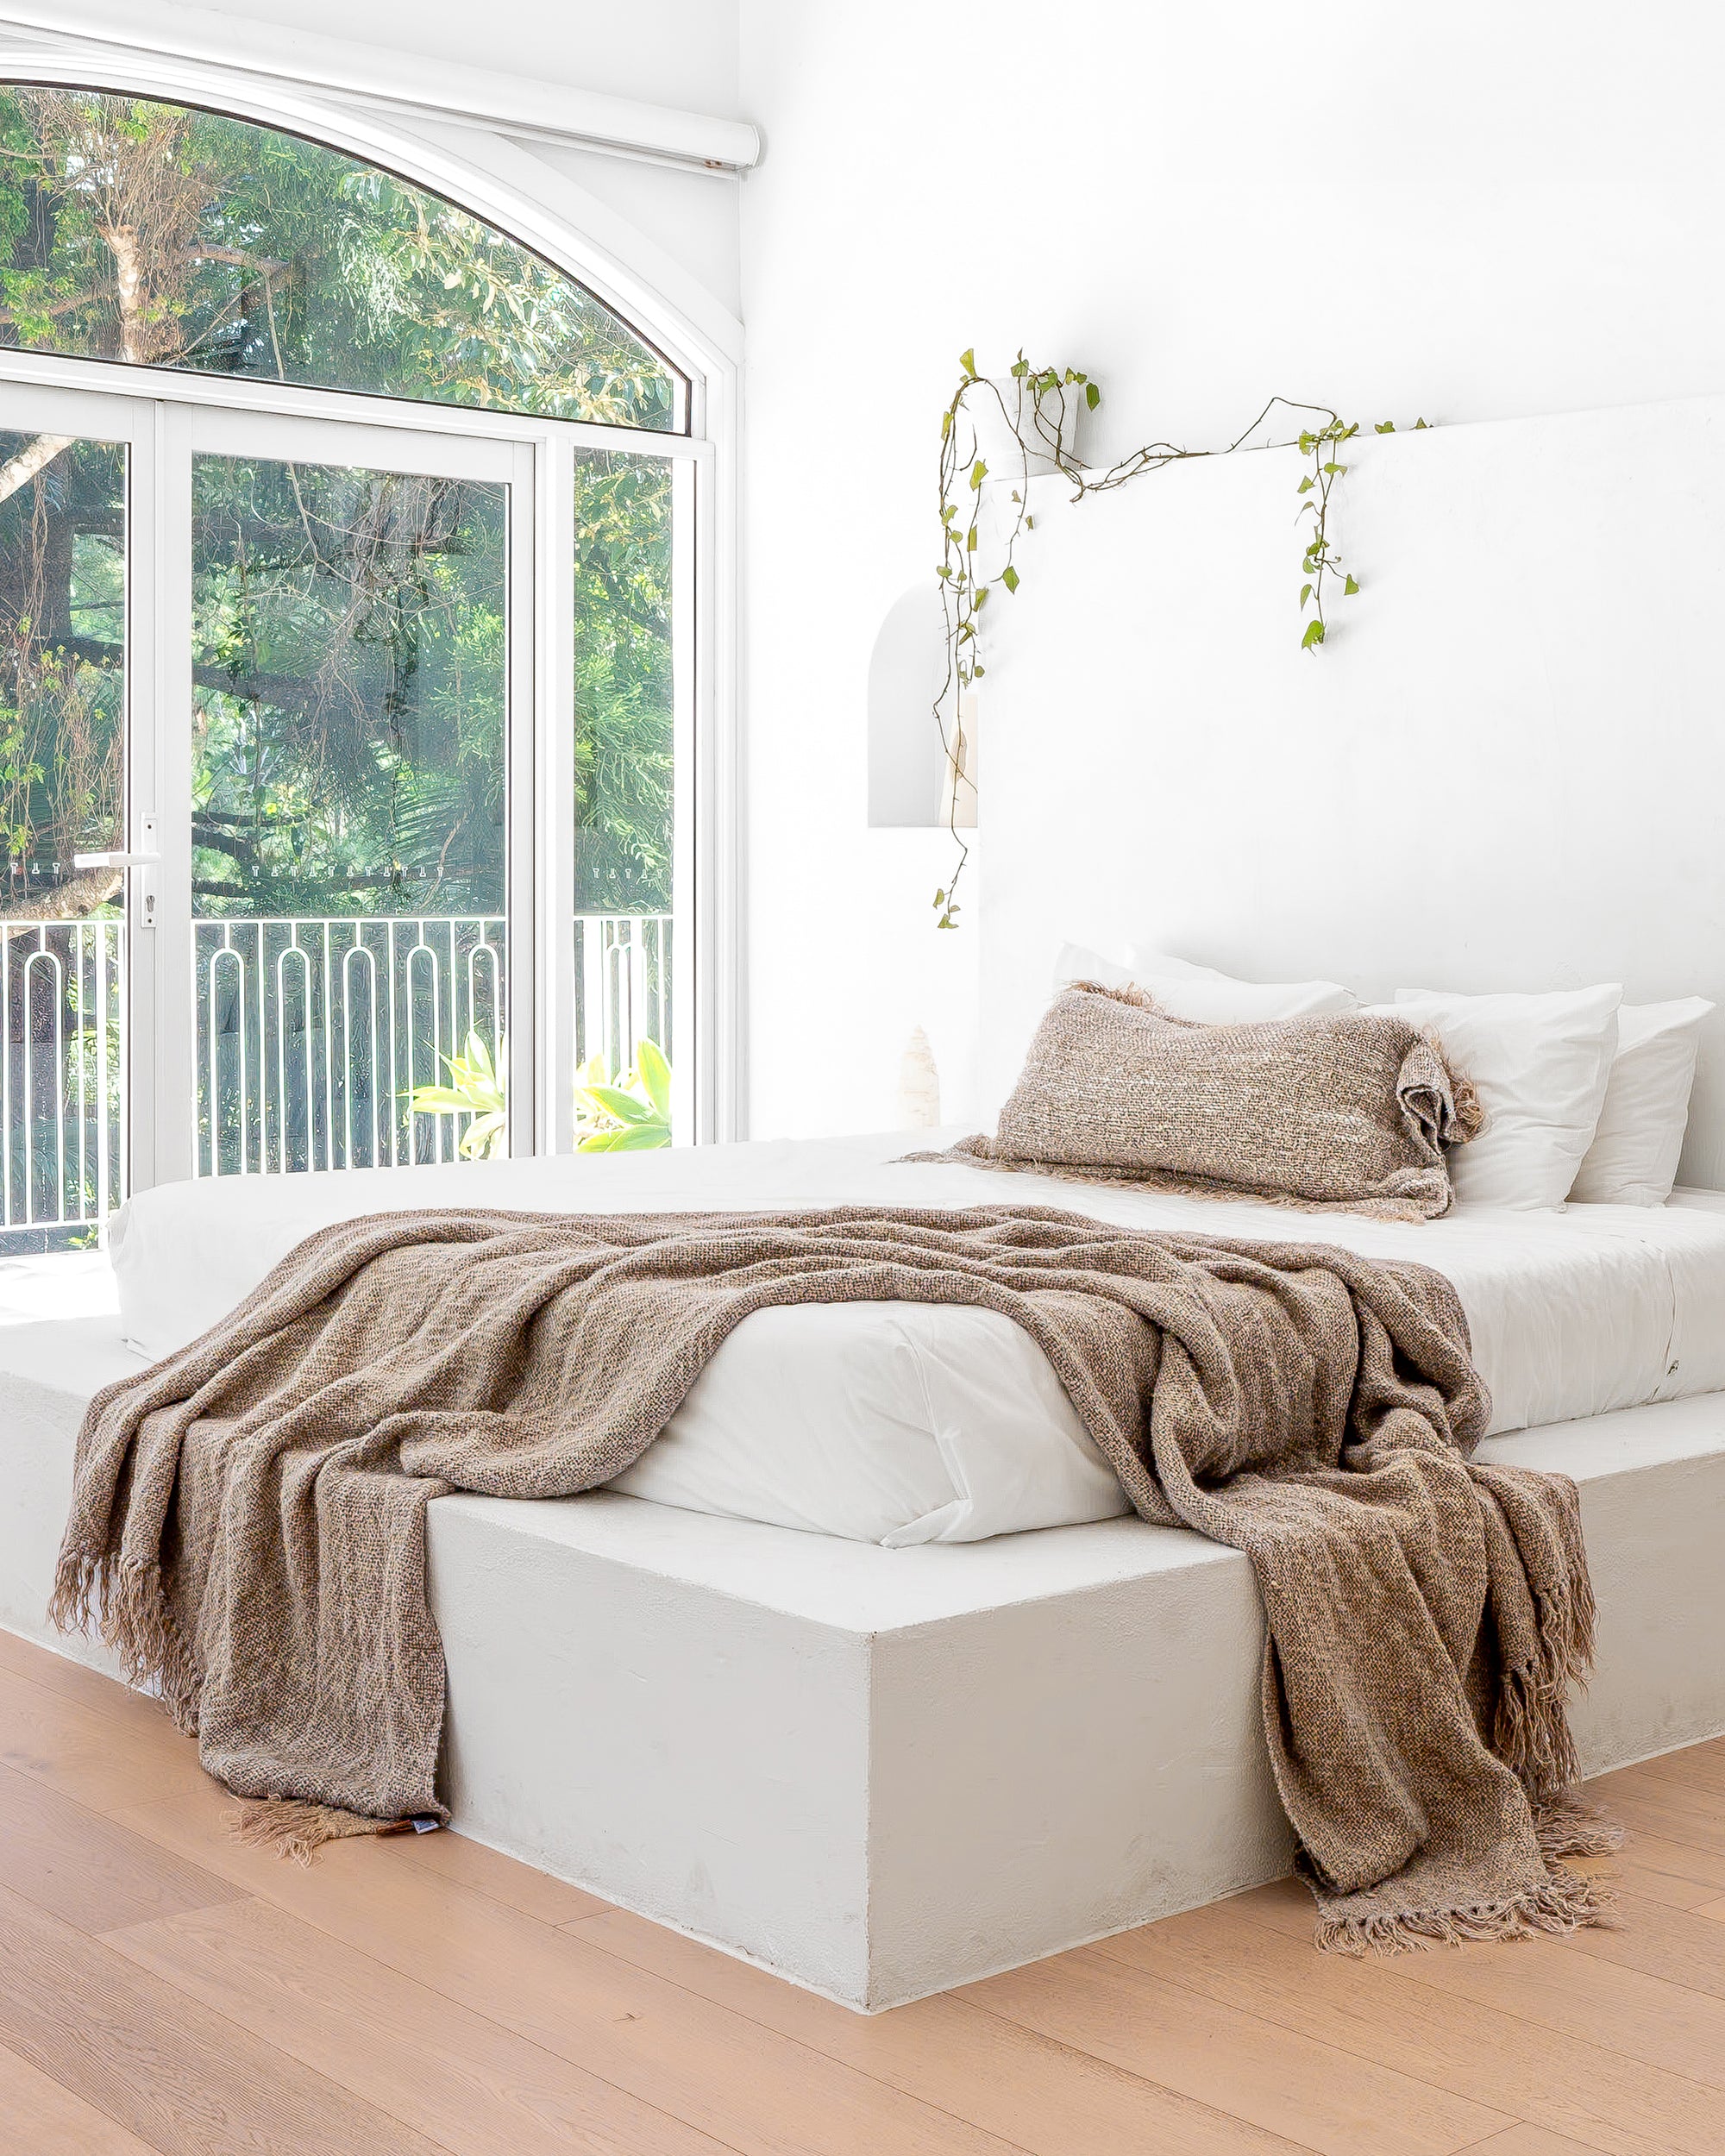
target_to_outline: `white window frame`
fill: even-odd
[[[571,222],[498,180],[486,165],[509,164],[511,146],[499,141],[481,164],[309,97],[236,93],[232,80],[186,63],[122,66],[110,54],[0,50],[0,81],[51,81],[198,104],[312,138],[434,190],[528,244],[593,291],[687,378],[687,433],[606,426],[51,354],[0,350],[0,385],[16,410],[85,411],[58,430],[129,443],[132,479],[129,649],[140,740],[175,738],[152,715],[186,708],[166,674],[190,660],[150,634],[164,607],[189,624],[189,559],[181,563],[170,533],[189,530],[189,504],[175,504],[163,483],[171,467],[190,478],[185,431],[219,439],[222,427],[279,418],[404,436],[435,459],[466,441],[505,448],[512,457],[515,550],[530,536],[534,573],[511,601],[531,606],[530,660],[511,674],[511,739],[529,744],[530,772],[511,755],[511,900],[529,928],[523,973],[510,961],[511,1056],[529,1113],[511,1118],[511,1151],[566,1150],[572,1138],[574,870],[573,461],[580,447],[670,458],[679,476],[674,529],[674,1007],[677,1014],[675,1127],[699,1142],[738,1136],[743,1089],[736,758],[736,443],[739,330],[704,305],[704,327],[669,307],[612,257],[595,258]],[[184,1100],[179,1025],[151,1040],[135,1032],[133,1188],[191,1172],[167,1139],[155,1151],[156,1099]],[[129,844],[139,848],[138,823],[156,805],[179,802],[180,773],[129,769]],[[174,939],[166,918],[155,947],[165,954]],[[545,192],[574,193],[546,171]]]

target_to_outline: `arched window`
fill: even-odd
[[[0,1253],[85,1240],[129,1186],[175,1175],[354,1169],[580,1144],[599,1149],[662,1142],[670,1055],[679,1136],[694,1135],[689,902],[697,483],[709,446],[690,436],[690,379],[580,280],[455,201],[295,131],[104,88],[0,85]]]
[[[580,284],[467,211],[392,174],[304,138],[211,111],[78,88],[21,85],[0,91],[0,247],[7,256],[0,343],[28,349],[636,428],[681,430],[687,417],[686,381]]]

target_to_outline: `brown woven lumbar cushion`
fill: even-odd
[[[1201,1025],[1166,1014],[1137,987],[1110,989],[1087,981],[1057,996],[1038,1028],[994,1138],[969,1138],[946,1156],[998,1168],[1040,1170],[1077,1180],[1138,1182],[1202,1194],[1251,1196],[1313,1210],[1346,1209],[1417,1220],[1444,1214],[1452,1200],[1445,1150],[1472,1134],[1481,1121],[1471,1088],[1453,1075],[1439,1045],[1402,1016],[1360,1010],[1224,1025]]]

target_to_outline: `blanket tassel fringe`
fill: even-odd
[[[198,1735],[198,1676],[170,1614],[160,1567],[115,1555],[70,1551],[62,1552],[47,1614],[56,1628],[98,1637],[116,1653],[128,1683],[135,1689],[155,1692],[182,1733]],[[308,1865],[316,1849],[330,1841],[363,1834],[378,1835],[409,1831],[411,1820],[380,1820],[329,1806],[289,1799],[242,1800],[228,1821],[235,1839],[248,1846],[273,1848],[282,1857]]]
[[[129,1685],[156,1694],[177,1726],[185,1734],[197,1735],[199,1679],[170,1614],[160,1567],[111,1553],[62,1551],[47,1615],[57,1630],[97,1636],[116,1654]]]
[[[246,1846],[270,1849],[281,1858],[309,1867],[316,1851],[330,1841],[363,1835],[388,1835],[411,1830],[411,1820],[382,1820],[310,1802],[273,1798],[262,1800],[243,1800],[227,1820],[232,1839]]]
[[[1320,1916],[1316,1940],[1319,1950],[1360,1958],[1370,1952],[1388,1953],[1440,1945],[1457,1945],[1565,1934],[1598,1922],[1611,1897],[1607,1889],[1556,1865],[1545,1884],[1512,1897],[1441,1910],[1396,1910],[1345,1916]]]
[[[1623,1843],[1623,1830],[1597,1808],[1569,1790],[1533,1807],[1536,1840],[1549,1872],[1545,1883],[1512,1896],[1444,1909],[1381,1910],[1365,1914],[1320,1916],[1315,1939],[1319,1950],[1355,1957],[1422,1949],[1435,1945],[1454,1945],[1566,1934],[1587,1927],[1611,1928],[1615,1894],[1606,1882],[1581,1877],[1559,1860],[1567,1856],[1596,1857],[1615,1852]]]

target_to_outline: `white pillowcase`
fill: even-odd
[[[1652,1206],[1665,1205],[1673,1187],[1686,1129],[1689,1100],[1697,1059],[1700,1026],[1716,1006],[1698,996],[1659,1004],[1620,1006],[1617,1050],[1612,1063],[1597,1129],[1570,1194],[1572,1201]]]
[[[1447,1161],[1458,1203],[1521,1209],[1555,1208],[1564,1204],[1598,1126],[1616,1046],[1621,985],[1605,985],[1573,992],[1471,995],[1399,988],[1395,1010],[1439,1036],[1454,1067],[1473,1081],[1486,1114],[1486,1126],[1477,1138],[1452,1150]]]
[[[1109,987],[1136,984],[1173,1016],[1208,1024],[1230,1024],[1352,1009],[1358,1000],[1340,984],[1322,981],[1276,984],[1251,983],[1165,954],[1133,950],[1130,965],[1120,965],[1084,947],[1069,943],[1063,946],[1056,964],[1054,984],[1056,993],[1077,980],[1094,980]]]

